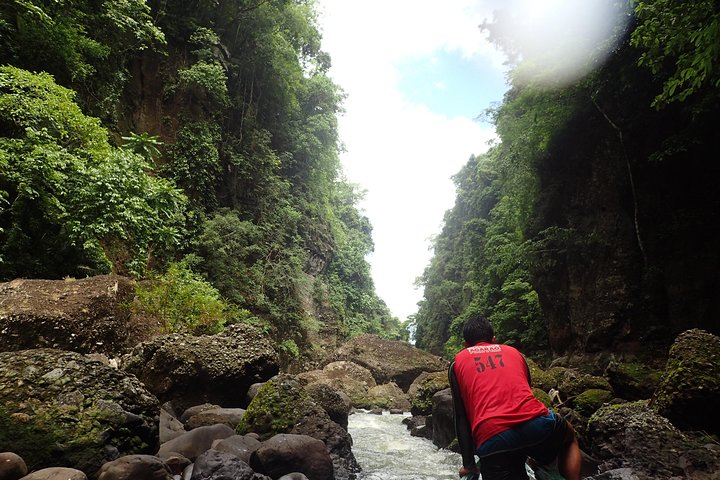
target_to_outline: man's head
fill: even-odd
[[[491,323],[483,316],[479,314],[474,314],[465,321],[463,328],[463,338],[467,346],[471,346],[476,344],[479,342],[494,342],[494,332]]]

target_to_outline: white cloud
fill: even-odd
[[[340,119],[340,135],[348,151],[341,156],[345,173],[349,179],[368,191],[362,206],[372,224],[376,249],[370,260],[377,291],[395,314],[402,319],[415,312],[422,293],[413,287],[414,279],[421,274],[431,258],[429,237],[439,233],[444,212],[452,207],[455,195],[451,177],[466,163],[470,155],[484,152],[494,133],[492,128],[463,117],[449,118],[409,101],[398,88],[400,74],[395,65],[400,61],[432,56],[441,50],[462,52],[463,56],[491,64],[501,71],[502,57],[485,42],[478,25],[492,14],[479,8],[483,2],[460,0],[444,2],[393,0],[377,1],[323,0],[319,5],[323,47],[332,57],[331,77],[346,91],[345,113]],[[498,92],[498,101],[504,92]]]

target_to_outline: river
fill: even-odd
[[[402,422],[406,415],[384,413],[379,415],[359,411],[349,416],[348,430],[353,439],[352,452],[363,470],[357,478],[361,480],[459,480],[458,471],[462,463],[460,455],[445,449],[438,449],[430,440],[411,436],[408,429]],[[532,473],[528,470],[530,479],[534,480]]]

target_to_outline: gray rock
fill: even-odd
[[[266,441],[252,454],[250,464],[254,470],[264,473],[273,478],[277,478],[295,472],[300,472],[313,480],[331,480],[335,479],[333,464],[324,443],[317,439],[306,435],[278,434]]]
[[[22,478],[21,480],[88,480],[86,474],[79,470],[63,467],[51,467],[49,468],[45,468],[31,473]]]
[[[455,437],[454,411],[451,391],[449,388],[440,391],[433,395],[432,399],[433,403],[432,414],[432,429],[433,443],[440,448],[447,448]]]
[[[279,371],[278,356],[273,344],[268,337],[248,325],[238,324],[229,327],[220,334],[201,336],[165,335],[136,346],[129,355],[123,357],[123,368],[137,376],[161,401],[172,401],[179,410],[204,403],[212,403],[226,407],[242,407],[248,390],[252,384],[269,379]]]
[[[220,408],[220,406],[212,403],[204,403],[200,405],[194,405],[187,408],[184,411],[180,416],[179,419],[183,424],[191,417],[200,413],[204,411],[213,409]]]
[[[347,429],[349,412],[352,407],[352,403],[348,395],[341,390],[337,390],[327,384],[321,383],[310,383],[304,387],[312,399],[323,408],[330,418],[345,429]]]
[[[185,428],[182,422],[176,418],[169,412],[165,409],[161,407],[159,419],[159,439],[161,444],[176,438],[186,432]]]
[[[310,480],[303,474],[298,472],[294,472],[289,474],[281,476],[278,480]]]
[[[234,435],[234,430],[225,425],[219,424],[217,425],[200,427],[189,431],[180,436],[161,445],[156,455],[161,458],[166,458],[175,454],[179,454],[193,461],[203,453],[211,448],[214,441],[220,439],[224,439]]]
[[[248,464],[244,462],[239,458],[231,454],[214,450],[209,450],[197,458],[189,480],[273,480],[269,477],[254,472]]]
[[[341,360],[351,361],[370,370],[377,384],[382,384],[394,382],[406,393],[413,381],[423,372],[446,371],[449,365],[446,360],[414,347],[406,342],[389,340],[384,339],[376,335],[364,334],[353,338],[339,348],[333,355],[332,360],[336,361]]]
[[[251,454],[260,447],[261,443],[258,439],[248,435],[233,435],[233,436],[214,442],[212,448],[218,451],[233,454],[249,464],[250,460]]]
[[[152,452],[157,449],[159,403],[134,376],[91,360],[79,353],[48,349],[39,349],[0,353],[0,451],[12,451],[22,457],[30,471],[62,465],[80,470],[91,476],[95,475],[102,464],[123,455]]]
[[[37,348],[53,348],[84,353],[104,353],[111,357],[122,353],[137,343],[150,337],[150,332],[146,332],[132,320],[128,306],[134,296],[134,283],[130,278],[114,275],[103,275],[83,279],[59,280],[19,279],[0,284],[0,340],[0,351],[13,351]]]
[[[238,425],[246,410],[239,408],[216,408],[203,411],[190,417],[185,423],[185,427],[189,430],[202,426],[208,426],[218,424],[224,424],[234,429]]]
[[[105,463],[99,471],[98,480],[173,480],[172,473],[168,467],[162,460],[157,457],[149,455],[131,455],[129,456],[124,456],[110,462]]]
[[[23,459],[17,454],[10,452],[2,452],[0,455],[0,480],[17,480],[26,475],[27,475],[28,471],[27,467]]]

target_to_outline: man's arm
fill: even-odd
[[[462,398],[460,394],[458,382],[454,370],[454,362],[452,362],[448,370],[448,376],[452,394],[456,435],[458,440],[460,453],[463,461],[463,467],[472,471],[476,471],[475,452],[475,447],[470,425]]]

